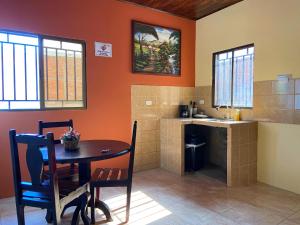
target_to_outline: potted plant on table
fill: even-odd
[[[78,145],[80,138],[80,133],[75,130],[71,127],[70,127],[69,131],[65,132],[61,137],[61,141],[63,145],[64,143],[65,150],[76,150],[78,149]]]

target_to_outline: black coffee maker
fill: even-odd
[[[188,105],[179,105],[179,117],[182,118],[188,118],[189,116],[189,109]]]

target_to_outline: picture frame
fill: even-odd
[[[133,20],[132,23],[132,72],[136,73],[157,75],[174,76],[181,76],[181,31],[178,29],[156,25]]]

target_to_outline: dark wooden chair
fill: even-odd
[[[15,197],[18,223],[20,225],[25,225],[24,210],[24,206],[38,207],[36,208],[46,209],[49,214],[54,225],[61,224],[61,213],[67,204],[74,204],[76,207],[72,220],[72,225],[76,225],[78,222],[80,210],[85,225],[91,224],[87,216],[86,209],[89,196],[89,184],[85,184],[80,186],[78,182],[67,180],[60,181],[57,174],[54,138],[53,133],[48,133],[47,137],[35,134],[16,134],[16,130],[10,130],[9,134],[11,151],[12,165],[14,180]],[[20,160],[19,155],[21,151],[26,151],[26,162],[31,181],[32,182],[23,182],[22,179],[20,167]],[[44,180],[42,175],[43,171],[44,161],[40,149],[41,147],[46,148],[48,153],[49,179]],[[19,148],[19,145],[24,145],[28,149]]]
[[[68,128],[72,127],[73,129],[73,120],[71,119],[67,121],[51,122],[38,121],[38,133],[43,136],[45,128],[46,129],[53,128],[60,128],[64,127]],[[60,179],[69,178],[78,174],[78,167],[77,165],[73,163],[74,164],[69,164],[68,166],[64,166],[57,169],[57,172]],[[60,144],[61,142],[61,140],[57,139],[53,141],[56,144]],[[45,170],[45,174],[47,174],[46,168]]]
[[[132,137],[131,145],[129,151],[130,156],[129,160],[129,164],[128,168],[123,169],[119,168],[97,168],[93,174],[90,184],[91,192],[91,214],[92,224],[95,224],[95,188],[96,190],[96,196],[99,201],[100,194],[100,187],[127,187],[127,193],[126,216],[126,222],[128,222],[129,218],[130,203],[131,197],[132,179],[134,162],[135,146],[136,138],[137,122],[135,121],[133,126]]]

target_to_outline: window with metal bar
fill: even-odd
[[[86,104],[85,99],[85,44],[81,41],[63,39],[63,38],[51,38],[40,35],[34,35],[0,30],[0,110],[50,109],[71,108],[84,108]]]
[[[44,89],[45,106],[46,108],[75,107],[84,107],[82,85],[83,79],[83,57],[82,53],[83,49],[80,43],[69,42],[52,39],[44,39],[43,42],[44,68],[44,83],[45,91]]]
[[[253,75],[254,53],[254,46],[253,44],[215,53],[214,52],[213,57],[214,66],[213,67],[214,72],[213,75],[213,106],[225,106],[243,108],[249,108],[253,107]]]

